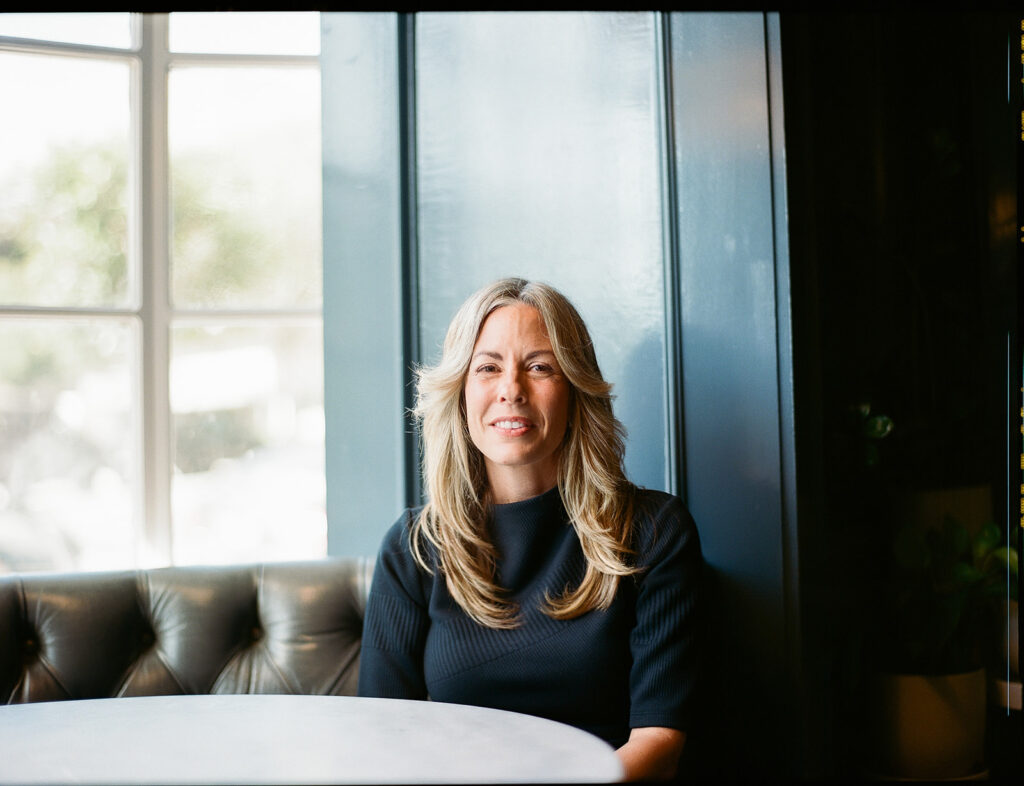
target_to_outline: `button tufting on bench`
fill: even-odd
[[[362,559],[333,559],[231,566],[187,566],[135,571],[0,576],[0,703],[212,692],[283,693],[355,695],[363,615],[372,562]]]

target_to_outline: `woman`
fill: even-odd
[[[427,505],[405,512],[386,535],[377,562],[366,613],[359,682],[359,695],[433,700],[493,707],[542,716],[586,729],[615,745],[630,780],[673,776],[691,723],[691,699],[696,679],[696,609],[702,562],[696,527],[681,501],[671,495],[637,488],[626,480],[622,466],[624,430],[612,413],[610,385],[602,378],[586,326],[570,302],[550,286],[510,277],[483,288],[464,303],[450,324],[439,365],[419,370],[415,413],[421,424]]]

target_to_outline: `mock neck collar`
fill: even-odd
[[[557,486],[539,495],[515,502],[491,506],[489,520],[490,537],[499,554],[498,579],[502,586],[514,592],[526,586],[537,574],[538,569],[551,558],[552,550],[572,532]]]
[[[543,513],[561,505],[561,499],[558,486],[556,485],[550,489],[538,495],[514,502],[491,505],[490,510],[492,517],[497,520],[503,520],[509,517],[529,516]]]

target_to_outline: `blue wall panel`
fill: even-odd
[[[782,124],[771,122],[766,19],[763,14],[673,14],[670,18],[678,240],[685,467],[688,504],[700,527],[705,556],[712,569],[715,605],[713,621],[716,705],[731,732],[719,739],[718,765],[727,771],[745,758],[785,764],[788,743],[775,738],[782,726],[754,731],[745,708],[754,705],[780,720],[784,705],[797,702],[789,690],[791,618],[786,596],[786,571],[790,566],[783,506],[783,478],[779,368],[788,366],[788,345],[779,347],[780,330],[788,337],[788,299],[788,289],[777,290],[777,260],[786,265],[785,248],[776,246],[777,214],[784,217],[784,195],[773,170],[773,131],[780,136]],[[781,168],[781,140],[777,139],[776,164]],[[780,380],[788,403],[789,378]]]
[[[760,624],[771,625],[779,619],[776,601],[782,559],[777,524],[780,506],[774,239],[767,83],[763,15],[674,14],[671,21],[680,269],[680,316],[682,323],[683,384],[688,501],[698,521],[705,522],[704,550],[711,565],[722,564],[761,597]]]
[[[401,208],[397,60],[398,39],[396,14],[322,14],[323,151],[325,390],[328,549],[331,554],[375,555],[384,529],[393,522],[405,504],[405,446],[402,415],[403,355],[401,296]]]

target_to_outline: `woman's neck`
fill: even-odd
[[[557,466],[536,471],[531,471],[526,467],[487,466],[489,501],[493,504],[509,504],[538,496],[557,486]]]

